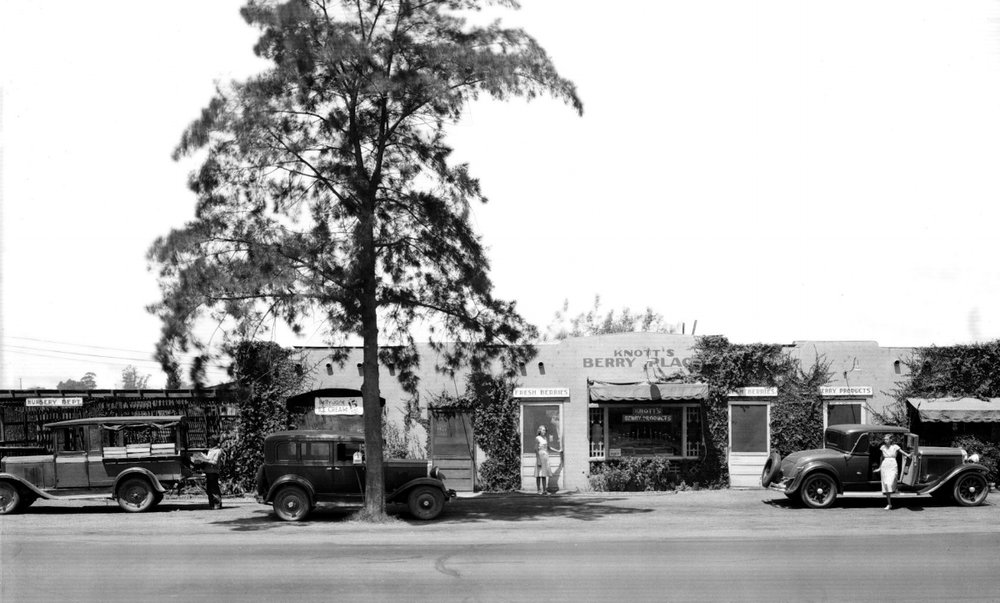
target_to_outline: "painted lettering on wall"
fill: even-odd
[[[50,398],[27,398],[24,404],[28,407],[83,407],[83,397],[56,398],[52,397]]]
[[[691,357],[681,357],[675,349],[662,347],[664,348],[621,348],[612,350],[610,356],[599,356],[583,357],[582,362],[583,368],[630,368],[641,369],[650,361],[661,368],[672,369],[691,370],[698,367],[699,360]]]

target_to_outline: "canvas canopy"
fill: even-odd
[[[625,402],[648,401],[680,401],[699,400],[707,398],[708,386],[702,383],[654,383],[644,382],[623,384],[595,382],[590,385],[590,401],[595,402]]]
[[[994,398],[986,400],[968,397],[954,398],[907,398],[908,403],[917,413],[922,422],[972,422],[976,423],[987,422],[1000,422],[1000,398]]]

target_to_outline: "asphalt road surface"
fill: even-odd
[[[26,513],[0,517],[0,599],[4,601],[312,601],[317,600],[434,601],[830,601],[1000,601],[1000,494],[994,492],[983,507],[965,508],[939,504],[926,497],[901,498],[897,510],[885,511],[880,497],[839,498],[836,508],[818,511],[790,505],[782,496],[765,491],[717,491],[648,495],[485,496],[453,501],[439,520],[422,524],[403,516],[379,526],[354,521],[342,510],[320,511],[301,524],[280,522],[265,507],[247,500],[231,501],[222,511],[209,511],[202,500],[168,499],[152,513],[125,514],[112,504],[39,502]]]

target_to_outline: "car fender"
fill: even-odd
[[[40,498],[51,500],[56,500],[60,498],[40,489],[30,482],[19,476],[7,473],[0,473],[0,481],[7,481],[14,482],[35,495]]]
[[[161,494],[166,493],[167,489],[162,485],[156,475],[146,468],[140,467],[133,467],[123,471],[117,475],[111,490],[112,493],[116,493],[120,484],[126,479],[137,476],[142,476],[149,480],[155,490]]]
[[[295,474],[284,474],[269,486],[267,494],[261,502],[266,503],[273,502],[273,498],[278,489],[286,485],[292,484],[303,488],[306,492],[309,498],[311,505],[315,504],[316,494],[315,488],[310,480]]]
[[[985,466],[973,463],[966,463],[953,468],[934,482],[925,486],[924,488],[918,491],[918,494],[930,494],[947,485],[952,479],[961,474],[972,472],[980,473],[987,479],[988,470]]]
[[[797,492],[803,480],[811,474],[820,471],[827,473],[832,477],[836,485],[838,494],[843,494],[843,484],[837,470],[831,465],[824,461],[811,461],[806,463],[786,489],[785,491],[789,493]]]
[[[420,477],[412,480],[404,484],[391,493],[387,494],[386,499],[387,502],[394,502],[405,499],[409,491],[418,486],[430,486],[440,490],[444,495],[446,500],[452,498],[455,494],[453,490],[448,490],[442,481],[434,478],[426,477]]]

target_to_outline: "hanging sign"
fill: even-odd
[[[513,394],[513,398],[569,398],[569,388],[563,387],[544,388],[532,387],[519,387],[514,389]]]
[[[873,388],[870,386],[820,386],[820,395],[825,397],[834,396],[873,396]]]
[[[68,398],[27,398],[24,404],[28,407],[83,407],[83,397],[70,397]]]
[[[352,415],[359,416],[363,414],[363,401],[361,397],[348,398],[318,397],[315,400],[315,413],[318,415]]]
[[[773,397],[777,396],[777,387],[741,387],[733,390],[727,394],[731,397]]]

